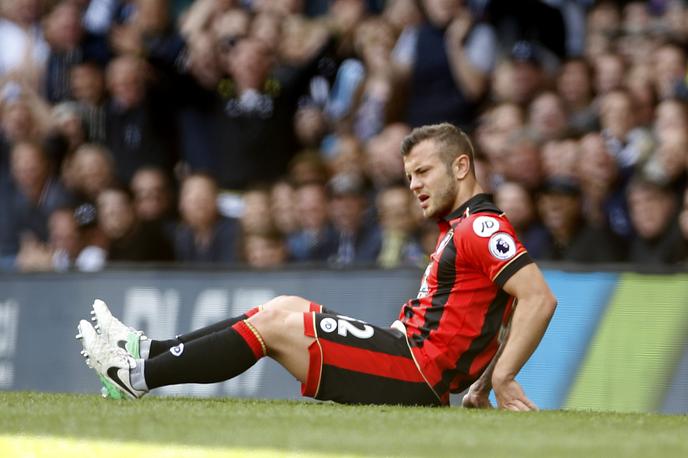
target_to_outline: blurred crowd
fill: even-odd
[[[688,86],[687,82],[688,8],[679,0],[594,2],[583,0],[0,0],[0,271],[97,270],[117,262],[231,264],[270,269],[292,263],[324,263],[334,265],[422,266],[435,245],[436,226],[422,219],[417,203],[408,190],[398,146],[414,126],[449,121],[467,131],[475,143],[478,179],[510,219],[534,259],[588,263],[629,262],[647,264],[673,264],[688,261]]]

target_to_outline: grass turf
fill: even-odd
[[[64,455],[82,455],[88,444],[107,449],[108,445],[124,447],[117,456],[175,456],[175,449],[183,456],[240,456],[251,452],[266,456],[297,454],[307,456],[330,455],[387,456],[504,456],[512,457],[563,456],[688,457],[688,416],[672,416],[571,411],[548,411],[529,413],[466,410],[454,408],[414,408],[342,405],[288,401],[260,401],[229,399],[159,398],[151,397],[136,401],[107,401],[93,395],[0,392],[0,456],[11,456],[18,454],[59,456],[58,450],[41,442],[46,437],[76,439],[80,447],[64,448]]]

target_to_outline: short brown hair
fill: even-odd
[[[420,143],[427,140],[433,140],[440,148],[440,155],[448,169],[456,158],[463,154],[468,155],[470,162],[470,171],[475,176],[475,168],[474,164],[475,158],[474,150],[471,142],[467,134],[450,123],[440,123],[442,124],[427,125],[413,129],[403,140],[401,146],[401,155],[406,156]]]

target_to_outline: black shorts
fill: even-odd
[[[380,328],[361,321],[329,312],[321,313],[313,311],[304,313],[304,334],[315,339],[309,348],[310,361],[306,383],[302,384],[302,395],[321,400],[328,400],[349,404],[383,404],[437,406],[442,404],[426,382],[414,361],[404,333],[394,328]],[[316,310],[317,304],[312,305],[311,310]]]

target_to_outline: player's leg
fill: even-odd
[[[260,333],[248,320],[238,320],[231,326],[226,322],[216,330],[205,329],[204,334],[185,343],[181,342],[170,350],[149,359],[133,359],[127,351],[108,341],[103,333],[98,334],[88,322],[82,321],[79,325],[79,337],[86,336],[83,341],[84,351],[88,364],[96,370],[101,377],[117,386],[132,397],[140,397],[151,388],[178,383],[210,383],[228,379],[245,371],[259,359],[267,354],[268,348]],[[322,307],[296,296],[281,296],[271,301],[265,309],[253,315],[265,315],[254,321],[269,337],[280,336],[271,347],[271,351],[295,374],[305,372],[303,364],[296,363],[297,359],[285,355],[285,337],[281,334],[293,331],[295,341],[304,340],[302,318],[304,310],[320,311]],[[284,316],[289,314],[301,319],[284,320]],[[303,343],[305,355],[308,344]]]
[[[293,311],[285,307],[269,308],[251,317],[247,321],[257,332],[262,338],[266,346],[267,355],[276,360],[296,378],[301,382],[305,384],[309,365],[309,346],[314,342],[314,338],[306,336],[304,332],[304,312],[314,311],[308,302],[308,308],[298,307]],[[298,302],[302,298],[291,298],[289,299]]]
[[[311,309],[311,302],[296,296],[278,296],[263,304],[253,308],[241,315],[217,322],[205,327],[177,336],[173,339],[161,340],[151,340],[150,343],[142,342],[141,346],[142,350],[141,355],[143,358],[154,357],[165,352],[181,343],[187,343],[196,339],[230,327],[239,322],[248,319],[257,313],[262,310],[283,310],[302,313]]]
[[[259,359],[269,355],[279,362],[298,379],[304,381],[308,367],[308,345],[313,341],[303,334],[303,310],[310,309],[310,301],[297,297],[280,297],[281,305],[275,305],[259,311],[249,318],[238,322],[231,326],[181,344],[167,352],[141,362],[141,368],[136,373],[132,372],[133,385],[139,389],[149,389],[173,384],[188,383],[211,383],[229,379],[246,371]]]
[[[303,312],[290,311],[311,308],[310,302],[294,296],[281,298],[282,305],[259,311],[250,318],[176,346],[166,352],[146,360],[133,358],[123,349],[109,344],[103,335],[97,334],[87,321],[81,321],[78,331],[83,338],[84,350],[88,363],[102,376],[132,397],[140,397],[152,388],[183,383],[212,383],[226,380],[244,372],[269,352],[297,377],[304,379],[307,368],[309,340],[303,334]],[[303,354],[301,358],[292,354],[300,350]],[[265,339],[260,332],[266,333]]]
[[[171,339],[161,340],[150,339],[142,332],[125,325],[112,315],[104,301],[95,299],[92,314],[97,328],[113,344],[127,349],[133,357],[146,359],[151,358],[163,353],[176,346],[230,327],[238,322],[249,318],[260,310],[271,310],[276,309],[302,312],[311,310],[316,305],[295,296],[278,296],[260,306],[250,309],[246,313],[217,322],[205,327],[175,337]]]

